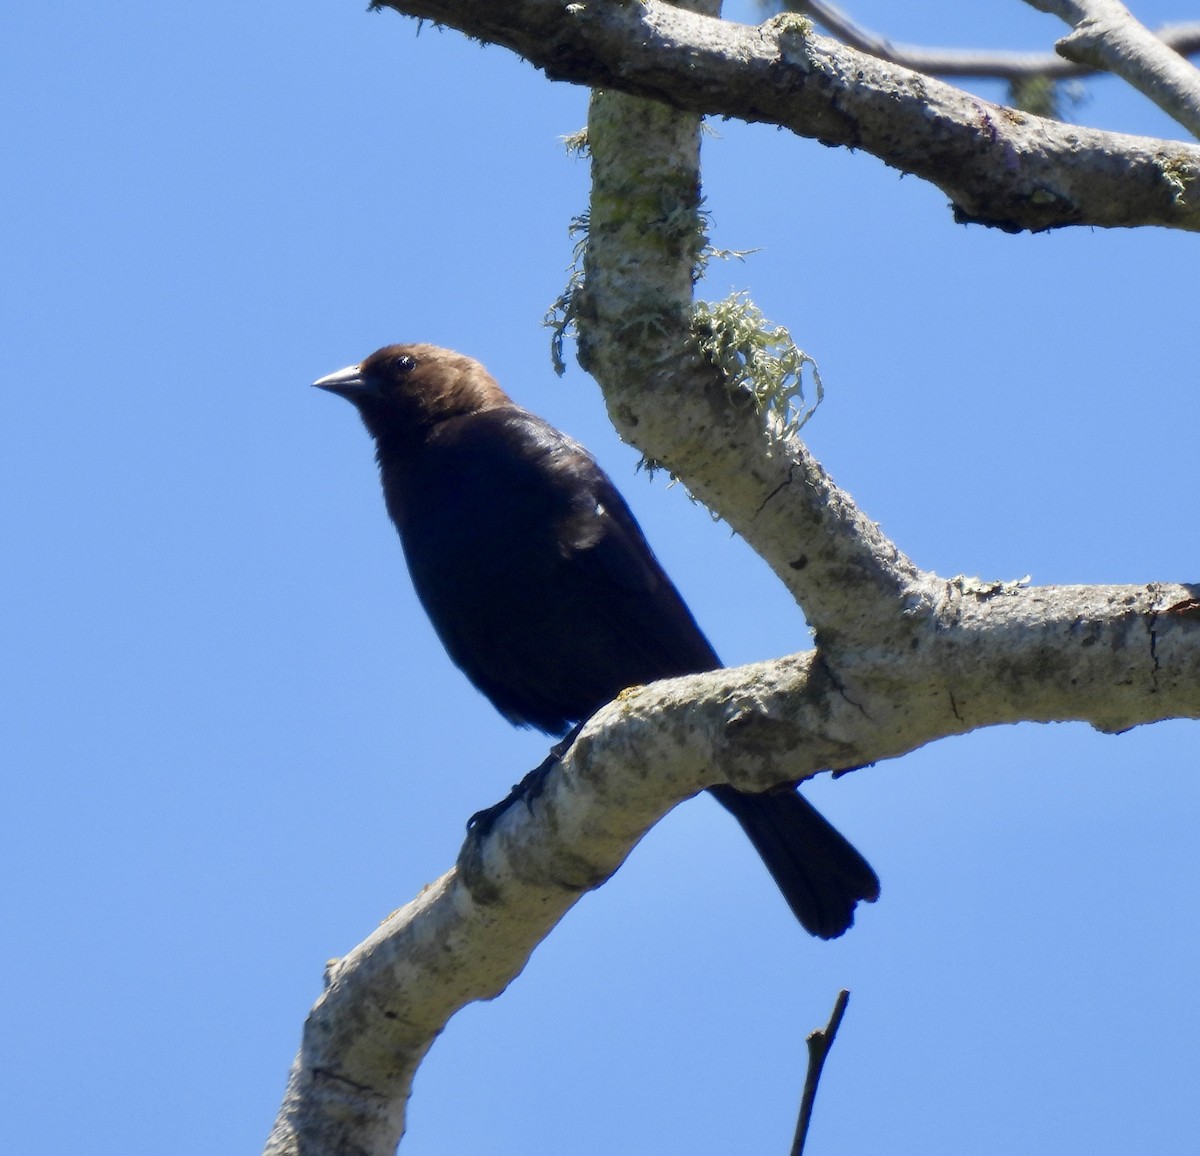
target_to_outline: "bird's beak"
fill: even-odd
[[[372,386],[363,375],[359,363],[319,378],[313,382],[313,386],[332,392],[352,401],[366,393],[372,392]]]

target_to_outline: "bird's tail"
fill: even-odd
[[[873,902],[879,896],[879,880],[863,856],[796,790],[748,793],[724,784],[710,788],[710,793],[737,819],[771,874],[793,913],[808,932],[823,939],[837,938],[852,925],[857,901]]]

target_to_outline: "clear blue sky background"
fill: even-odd
[[[3,637],[0,816],[0,970],[7,995],[0,1052],[0,1152],[41,1156],[254,1153],[266,1135],[324,965],[453,863],[467,815],[498,798],[546,750],[543,737],[510,729],[446,661],[411,594],[363,432],[349,408],[307,384],[392,340],[435,340],[481,357],[515,396],[589,444],[617,479],[718,650],[733,664],[806,647],[804,621],[754,555],[662,481],[649,482],[607,425],[595,385],[576,368],[556,380],[540,320],[566,279],[569,218],[586,207],[587,164],[565,157],[558,138],[584,123],[586,92],[553,84],[508,54],[353,3],[84,4],[11,5],[0,46],[3,128],[0,443]],[[1004,728],[960,738],[810,791],[878,867],[884,898],[837,944],[801,934],[735,827],[707,800],[684,805],[653,831],[609,885],[582,900],[503,997],[455,1018],[418,1075],[405,1150],[422,1155],[786,1152],[804,1065],[804,1033],[825,1020],[839,986],[854,992],[822,1089],[809,1152],[936,1155],[1195,1152],[1200,1058],[1196,723],[1176,722],[1106,738],[1079,724]],[[717,245],[761,252],[711,269],[705,297],[745,288],[819,360],[829,393],[808,438],[834,476],[919,564],[943,572],[1051,582],[1196,581],[1197,237],[1154,230],[1015,236],[953,225],[944,194],[875,161],[765,128],[720,122],[706,146],[706,191]],[[1045,48],[1061,26],[1021,4],[854,2],[855,15],[900,41]],[[1169,137],[1180,131],[1116,80],[1100,80],[1077,115],[1087,123]],[[1134,4],[1149,23],[1197,15],[1184,0]]]

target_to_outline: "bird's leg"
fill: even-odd
[[[467,831],[478,836],[486,835],[499,817],[518,800],[523,800],[532,814],[532,802],[541,794],[547,774],[564,756],[583,728],[583,721],[572,728],[565,737],[553,746],[545,759],[512,788],[508,795],[498,803],[471,816],[467,824]]]

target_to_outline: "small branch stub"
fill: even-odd
[[[830,1018],[825,1028],[813,1030],[806,1039],[809,1057],[806,1077],[796,1130],[790,1156],[802,1156],[811,1119],[817,1088],[825,1061],[831,1048],[848,1004],[849,991],[842,988],[837,997]]]

